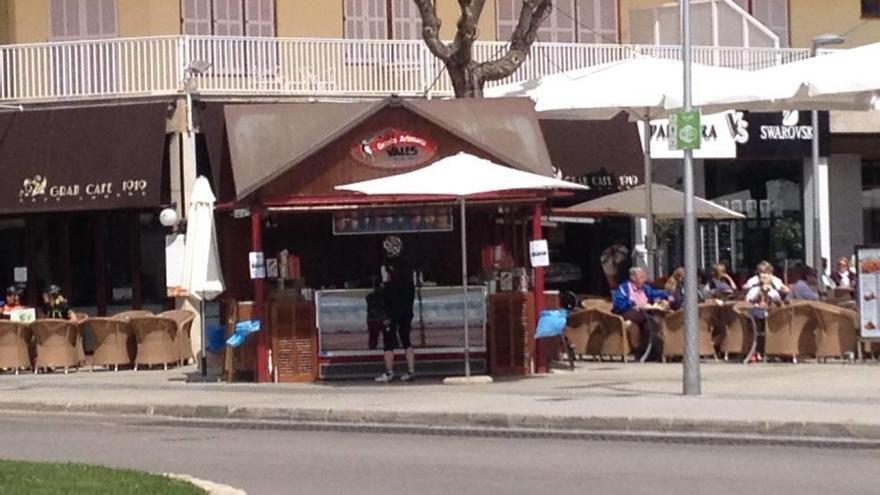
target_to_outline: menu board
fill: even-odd
[[[445,232],[453,230],[452,208],[439,206],[427,206],[412,208],[390,208],[355,210],[336,212],[333,219],[333,235],[385,234],[398,233]]]
[[[860,328],[860,335],[864,338],[880,338],[880,305],[877,298],[880,291],[880,247],[858,247],[856,251],[857,262],[856,266],[858,281],[857,288]]]

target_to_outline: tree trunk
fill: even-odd
[[[450,61],[446,66],[453,86],[454,92],[456,98],[479,98],[483,97],[483,89],[484,83],[478,65],[474,63],[468,64],[458,64]]]

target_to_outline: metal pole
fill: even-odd
[[[203,378],[207,377],[207,368],[206,345],[205,304],[203,296],[199,300],[201,342],[201,374]]]
[[[645,112],[644,121],[644,177],[646,204],[646,215],[645,244],[647,257],[646,264],[646,273],[649,280],[654,280],[656,273],[655,267],[654,222],[652,194],[653,179],[652,174],[651,141],[650,116],[650,112]]]
[[[685,300],[683,305],[685,312],[683,371],[683,395],[697,395],[701,394],[700,383],[698,332],[697,264],[696,255],[696,222],[694,210],[693,151],[687,148],[684,152],[683,171],[684,193],[685,275]],[[685,112],[691,110],[691,63],[690,0],[679,0],[681,9],[683,74],[683,99]]]
[[[461,240],[462,266],[462,284],[463,306],[464,343],[465,377],[471,377],[470,360],[469,337],[468,306],[467,308],[468,294],[468,286],[467,255],[466,232],[466,215],[465,200],[462,196],[460,199],[460,218]]]
[[[813,268],[823,274],[822,261],[821,222],[820,198],[821,190],[819,179],[820,169],[819,112],[813,109],[812,114],[812,179],[812,194],[813,198],[812,205],[813,252]]]

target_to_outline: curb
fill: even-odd
[[[792,421],[731,421],[666,418],[596,417],[478,413],[442,413],[354,410],[261,408],[217,406],[96,404],[29,402],[0,402],[0,410],[15,412],[42,412],[150,417],[166,424],[171,423],[211,427],[221,426],[258,429],[361,430],[366,432],[393,433],[571,438],[648,439],[732,443],[762,443],[824,446],[849,446],[880,449],[880,425]]]
[[[196,486],[202,489],[209,495],[247,495],[246,491],[232,487],[228,485],[220,484],[212,481],[196,478],[189,475],[170,473],[162,474],[169,478],[186,482]]]

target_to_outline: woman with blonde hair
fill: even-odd
[[[719,299],[731,296],[737,289],[737,285],[732,278],[727,272],[726,265],[719,263],[712,266],[712,279],[710,283],[711,296]]]
[[[684,284],[685,272],[683,267],[677,267],[667,280],[664,287],[665,292],[669,295],[670,308],[674,310],[680,309],[684,301]]]

